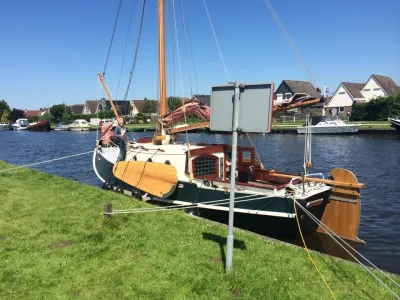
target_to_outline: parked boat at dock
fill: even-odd
[[[32,131],[50,131],[51,129],[49,121],[41,121],[34,123],[30,123],[27,129],[27,130]]]
[[[68,126],[71,131],[88,131],[90,130],[90,126],[88,122],[86,120],[82,119],[78,119],[69,125]]]
[[[398,117],[394,118],[388,118],[389,122],[390,120],[391,126],[391,127],[395,128],[399,133],[400,131],[400,118]]]
[[[70,129],[68,125],[57,124],[54,129],[54,131],[69,131]]]
[[[4,123],[0,123],[0,130],[9,130],[11,127],[10,123],[6,123],[2,122]]]
[[[158,122],[156,132],[151,136],[125,142],[122,135],[117,136],[106,130],[102,131],[102,137],[94,149],[92,160],[94,171],[106,189],[130,194],[139,199],[145,199],[154,203],[186,206],[189,213],[197,214],[204,210],[223,213],[223,219],[227,219],[229,209],[230,177],[236,178],[234,215],[245,215],[251,218],[265,218],[277,227],[286,226],[293,228],[299,220],[303,232],[325,231],[306,214],[310,213],[340,237],[356,243],[364,243],[358,237],[361,207],[360,189],[364,187],[350,170],[338,168],[331,169],[331,179],[326,179],[323,174],[311,174],[307,171],[311,166],[311,161],[304,161],[305,172],[301,176],[265,168],[254,147],[237,147],[237,168],[231,171],[232,146],[223,144],[190,143],[187,134],[185,143],[172,144],[172,133],[187,131],[199,127],[192,125],[176,128],[171,128],[189,114],[195,114],[206,121],[210,119],[210,108],[194,100],[184,101],[174,109],[167,113],[164,31],[164,5],[162,0],[158,4],[160,22],[159,27],[159,84],[160,106]],[[322,102],[323,97],[317,98],[306,95],[296,95],[301,98],[291,99],[290,103],[271,103],[273,107],[265,113],[270,115],[274,111],[283,111]],[[120,127],[123,127],[122,117],[118,113],[102,74],[98,73],[99,78],[104,88]],[[295,209],[296,201],[306,213]],[[207,127],[210,122],[203,122],[202,127]]]
[[[350,134],[358,132],[360,128],[361,124],[347,124],[343,122],[343,121],[339,119],[335,120],[328,120],[330,119],[323,118],[322,120],[315,125],[311,125],[311,133],[314,134]],[[297,133],[300,134],[305,134],[307,129],[306,126],[298,126],[297,129]]]
[[[29,125],[28,119],[22,118],[18,119],[17,119],[14,124],[11,125],[11,128],[18,131],[27,130]]]

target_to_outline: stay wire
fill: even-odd
[[[122,4],[122,0],[120,0],[116,16],[113,30],[107,55],[103,72],[103,78],[105,75],[106,71],[112,46],[115,34],[117,25],[118,23],[119,16]]]

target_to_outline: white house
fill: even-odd
[[[361,92],[366,102],[367,102],[379,96],[386,96],[392,93],[400,93],[400,88],[396,84],[390,77],[377,75],[373,74],[362,88]]]
[[[365,99],[360,91],[363,88],[364,84],[358,83],[342,82],[332,96],[330,100],[325,107],[328,116],[333,115],[345,116],[351,111],[352,105],[354,101],[364,102]]]

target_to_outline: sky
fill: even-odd
[[[71,104],[83,104],[86,100],[97,99],[106,96],[98,81],[97,73],[103,71],[119,4],[119,0],[0,0],[0,99],[5,99],[11,107],[21,109],[36,109],[62,103]],[[305,80],[309,79],[263,0],[207,0],[207,5],[229,77],[225,72],[206,12],[203,0],[166,0],[167,86],[167,95],[186,96],[198,93],[209,94],[211,85],[225,84],[229,81],[239,80],[243,82],[274,82],[277,87],[282,80]],[[321,89],[325,83],[332,92],[344,81],[364,83],[373,74],[389,76],[400,86],[400,0],[269,0]],[[114,98],[123,99],[126,90],[138,33],[140,10],[143,0],[123,0],[121,10],[105,77]],[[146,0],[143,28],[136,67],[127,99],[158,99],[158,89],[157,0]],[[186,55],[181,3],[183,4],[187,35],[189,61]],[[177,23],[178,47],[173,39],[175,35],[173,4]],[[181,67],[179,69],[178,48]]]

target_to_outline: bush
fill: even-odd
[[[352,121],[378,121],[387,120],[388,117],[392,116],[396,116],[400,115],[400,94],[391,94],[384,97],[378,97],[366,103],[353,103],[351,118]]]

